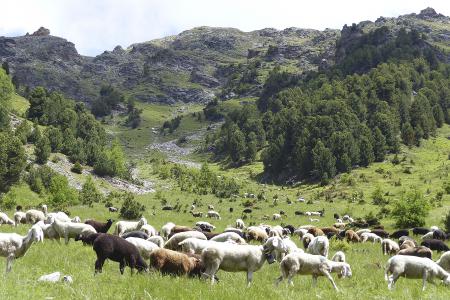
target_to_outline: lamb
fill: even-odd
[[[210,239],[211,241],[222,242],[230,241],[230,240],[238,244],[246,244],[245,240],[238,235],[237,233],[231,232],[227,232],[218,235]]]
[[[43,241],[44,235],[42,229],[38,225],[33,225],[26,235],[22,236],[15,233],[0,233],[0,256],[6,257],[6,273],[10,272],[12,268],[12,264],[15,258],[19,258],[24,256],[31,246],[33,242]]]
[[[245,229],[245,225],[243,220],[241,219],[237,219],[235,223],[235,227],[239,229]]]
[[[372,231],[369,229],[360,229],[356,231],[356,234],[358,234],[358,236],[361,236],[362,233],[368,233]]]
[[[304,252],[302,249],[298,248],[296,244],[287,237],[283,239],[277,236],[273,236],[275,237],[269,237],[263,246],[266,253],[270,253],[275,256],[276,259],[279,263],[285,255],[294,252]]]
[[[277,287],[282,280],[287,278],[290,285],[293,286],[292,278],[297,274],[302,275],[312,275],[313,279],[313,284],[315,287],[318,276],[326,276],[331,283],[336,291],[339,291],[333,279],[330,274],[332,271],[332,263],[337,265],[337,262],[330,261],[323,256],[304,253],[295,252],[285,256],[280,264],[281,276],[277,278],[276,283]],[[347,277],[351,276],[351,269],[347,266],[342,268],[344,271],[343,276]]]
[[[148,266],[140,254],[136,246],[118,236],[107,234],[100,234],[95,240],[93,244],[93,248],[96,253],[97,257],[95,264],[95,274],[102,271],[103,265],[106,259],[109,259],[113,261],[119,262],[119,270],[122,275],[124,272],[125,266],[129,266],[131,270],[131,274],[133,274],[133,269],[137,269],[139,272],[148,270]]]
[[[51,224],[53,228],[58,234],[59,236],[64,238],[66,246],[69,242],[69,239],[78,237],[80,235],[84,236],[92,233],[96,233],[96,231],[92,226],[87,224],[81,223],[62,222],[56,219],[55,218]]]
[[[20,224],[26,224],[27,220],[26,219],[26,213],[21,211],[16,211],[13,216],[15,222],[15,226],[18,226]]]
[[[202,231],[205,231],[210,232],[215,229],[216,229],[216,227],[208,222],[202,221],[198,221],[200,222],[196,222],[196,226],[202,229]]]
[[[128,232],[122,235],[121,237],[125,239],[131,237],[139,238],[145,240],[147,240],[149,237],[146,233],[142,231],[137,230],[135,231]]]
[[[269,237],[277,236],[281,237],[284,236],[283,232],[283,228],[281,226],[277,225],[278,226],[275,226],[271,228],[270,227],[269,234],[268,232]]]
[[[306,252],[311,254],[320,255],[325,256],[323,257],[328,257],[329,247],[329,242],[327,237],[323,236],[317,236],[312,239],[307,248]]]
[[[323,231],[319,228],[315,227],[308,229],[308,233],[309,233],[316,237],[317,236],[323,236],[325,235]]]
[[[281,220],[281,218],[282,218],[280,214],[276,213],[275,212],[272,216],[272,220]]]
[[[145,259],[150,259],[150,256],[151,252],[155,250],[160,248],[159,246],[152,242],[147,240],[145,240],[138,238],[132,237],[131,237],[124,239],[134,245],[138,249],[141,256]]]
[[[164,239],[160,236],[152,236],[147,239],[147,240],[154,243],[160,247],[161,249],[164,245]]]
[[[414,247],[403,249],[399,251],[398,251],[397,255],[401,255],[412,256],[422,257],[432,259],[432,251],[428,248],[424,246],[417,246],[419,247]]]
[[[0,213],[0,226],[1,224],[5,224],[14,225],[15,227],[15,222],[8,217],[5,213],[1,212]]]
[[[334,227],[339,229],[343,229],[345,228],[347,224],[342,222],[336,222],[338,223],[334,223],[333,226]]]
[[[430,259],[412,256],[401,256],[397,255],[390,258],[387,263],[385,271],[385,280],[388,281],[388,289],[393,289],[396,282],[401,275],[407,278],[412,278],[423,279],[422,291],[424,291],[426,287],[426,281],[432,282],[435,277],[442,279],[445,285],[450,285],[450,274],[444,270],[441,266],[431,260]],[[393,275],[388,276],[390,272]]]
[[[398,239],[403,236],[409,236],[409,230],[407,229],[400,229],[402,230],[398,230],[394,232],[390,235],[391,238],[395,238]]]
[[[355,232],[352,230],[348,230],[345,232],[345,236],[347,240],[347,242],[352,242],[356,243],[361,241],[359,235]]]
[[[175,228],[175,224],[171,222],[169,222],[167,223],[163,226],[161,230],[161,234],[163,237],[163,238],[167,239],[169,234],[170,234],[172,229],[173,229],[174,226]]]
[[[400,246],[400,250],[411,248],[417,247],[416,246],[416,245],[413,241],[409,240],[407,240],[403,242]]]
[[[155,269],[160,271],[164,275],[186,275],[192,277],[197,276],[199,278],[205,269],[204,265],[199,256],[190,255],[162,248],[153,251],[150,255],[150,263],[151,267]]]
[[[415,245],[413,246],[417,246],[417,242],[412,238],[408,236],[403,236],[399,238],[399,244],[402,245],[402,243],[403,243],[408,240],[412,242]]]
[[[203,216],[203,212],[199,212],[191,211],[190,212],[193,217],[200,218],[204,217]]]
[[[52,240],[57,240],[59,243],[60,237],[58,233],[57,233],[51,224],[45,224],[44,221],[40,221],[35,224],[36,225],[38,225],[42,230],[45,238]]]
[[[314,238],[313,234],[307,233],[303,235],[302,240],[303,245],[305,249],[307,249],[310,243]]]
[[[435,262],[442,267],[442,268],[448,272],[450,271],[450,251],[446,251],[448,252],[443,253],[439,259],[439,260]]]
[[[208,204],[208,210],[214,210],[214,206],[210,204],[209,206]]]
[[[148,235],[149,237],[152,236],[157,236],[158,234],[158,233],[155,228],[151,225],[150,224],[146,224],[144,225],[139,229]]]
[[[207,240],[206,236],[202,233],[197,231],[189,231],[185,232],[182,232],[174,234],[169,240],[165,243],[164,248],[172,250],[176,250],[180,249],[179,243],[186,239],[190,237],[196,238],[204,240]]]
[[[379,236],[373,233],[368,233],[366,232],[361,234],[361,238],[362,242],[367,242],[365,241],[371,240],[373,243],[378,242],[382,243],[382,238]]]
[[[341,251],[337,251],[333,256],[331,259],[331,261],[338,262],[346,262],[346,258],[345,253]]]
[[[438,252],[444,251],[448,251],[450,250],[449,248],[443,241],[435,239],[429,239],[424,241],[420,244],[423,246],[425,246],[431,249],[431,250],[435,250]]]
[[[323,227],[321,228],[320,228],[325,235],[330,234],[328,233],[333,233],[338,234],[340,230],[335,227]]]
[[[225,244],[219,245],[210,246],[203,250],[201,259],[206,268],[203,276],[211,279],[211,284],[213,284],[215,280],[214,276],[219,269],[229,272],[247,272],[247,286],[250,286],[253,278],[253,273],[259,270],[267,260],[269,264],[274,262],[273,256],[269,253],[264,252],[263,246],[247,245],[240,245]]]
[[[255,240],[262,242],[266,241],[268,237],[268,235],[265,230],[262,229],[262,228],[255,226],[250,226],[247,231],[248,241]]]
[[[295,230],[294,233],[294,234],[299,236],[299,238],[301,238],[309,231],[306,229],[299,228]]]
[[[246,240],[247,240],[247,234],[240,229],[230,227],[226,227],[228,228],[225,228],[224,232],[233,232],[237,234],[242,238]]]
[[[384,255],[393,254],[395,255],[400,249],[399,245],[394,241],[390,239],[383,239],[381,243],[383,256]]]
[[[116,212],[119,210],[115,207],[112,206],[108,207],[109,212]]]
[[[32,224],[34,224],[38,222],[39,221],[45,221],[46,219],[46,214],[43,212],[35,209],[31,209],[27,211],[26,212],[26,217],[27,223]]]
[[[189,231],[195,230],[192,228],[187,226],[183,226],[175,225],[171,230],[170,234],[168,236],[169,240],[170,238],[170,237],[177,233]]]
[[[209,210],[207,213],[207,217],[210,218],[220,219],[218,220],[222,219],[221,218],[219,213],[213,210]]]
[[[147,220],[143,217],[138,221],[120,221],[116,223],[115,230],[115,235],[122,236],[124,233],[135,230],[139,230],[142,226],[147,224]]]
[[[92,219],[89,219],[84,222],[84,223],[92,226],[97,232],[102,233],[107,233],[111,226],[113,222],[113,220],[112,219],[108,219],[106,223],[99,222]]]

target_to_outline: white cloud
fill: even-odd
[[[422,9],[429,6],[446,15],[450,15],[450,2],[439,0],[411,0],[407,1],[387,0],[370,1],[354,0],[329,1],[321,0],[312,1],[294,0],[151,0],[46,0],[39,1],[31,0],[8,0],[1,3],[2,15],[0,22],[0,35],[12,36],[34,31],[41,26],[48,27],[53,35],[64,37],[75,44],[80,53],[87,55],[95,55],[119,45],[126,47],[135,42],[140,42],[173,34],[198,26],[211,26],[234,27],[246,31],[270,27],[281,29],[288,27],[296,27],[322,29],[327,28],[340,28],[345,24],[356,23],[365,20],[374,20],[380,16],[390,17],[414,12],[418,13]]]

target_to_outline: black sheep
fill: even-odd
[[[108,234],[100,234],[95,240],[93,244],[93,248],[97,255],[97,259],[95,263],[95,273],[100,272],[101,274],[103,265],[106,259],[109,259],[116,262],[119,262],[119,268],[122,275],[124,272],[125,266],[129,266],[131,269],[131,274],[133,274],[133,269],[137,269],[139,272],[148,270],[148,266],[141,256],[138,249],[132,244],[120,237]]]
[[[125,239],[129,237],[132,237],[139,238],[147,240],[150,237],[145,232],[141,231],[131,231],[126,233],[121,236],[124,240]]]
[[[247,208],[243,210],[243,213],[252,213],[252,209],[248,208]]]
[[[391,234],[390,235],[391,238],[395,238],[398,239],[403,236],[409,236],[409,230],[407,229],[401,229],[396,231]]]
[[[450,249],[443,241],[436,239],[427,239],[429,240],[425,240],[420,244],[423,246],[425,246],[431,249],[431,250],[435,250],[439,252],[445,251],[449,251]]]
[[[389,233],[384,230],[380,229],[375,229],[371,230],[371,233],[373,233],[383,238],[387,238],[389,237]]]
[[[424,235],[428,233],[429,231],[430,233],[430,229],[422,227],[416,227],[412,229],[413,234],[416,235]]]
[[[90,235],[84,236],[80,234],[79,236],[75,238],[75,241],[81,240],[82,241],[84,245],[93,245],[94,242],[97,238],[99,236],[105,233],[91,233]]]
[[[304,215],[304,213],[300,211],[295,211],[294,214],[297,215]]]
[[[438,230],[433,231],[433,239],[436,239],[444,241],[446,238],[446,233],[441,230],[438,229]]]
[[[112,219],[108,219],[106,223],[99,222],[92,219],[88,219],[90,220],[86,220],[84,223],[92,226],[97,232],[102,233],[107,233],[111,226],[114,221]]]
[[[335,219],[341,219],[340,215],[336,213],[335,212],[333,216],[334,218]]]
[[[292,235],[294,233],[295,229],[296,228],[292,225],[287,225],[282,229],[286,229],[289,230],[289,234]]]

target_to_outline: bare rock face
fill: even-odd
[[[50,30],[44,27],[40,27],[39,29],[32,34],[32,36],[46,36],[50,35]]]

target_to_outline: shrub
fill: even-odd
[[[450,232],[450,210],[449,210],[444,218],[443,223],[444,221],[444,226],[446,230],[446,232]]]
[[[78,194],[75,189],[71,188],[66,177],[59,175],[55,175],[51,180],[50,186],[48,190],[50,193],[49,201],[56,209],[61,210],[65,209],[69,206],[74,205],[78,203]]]
[[[71,171],[78,174],[82,174],[83,169],[82,165],[78,162],[77,162],[72,166]]]
[[[351,247],[350,246],[346,241],[342,240],[332,239],[330,245],[331,250],[338,251],[342,251],[347,252],[345,251],[350,251]]]
[[[383,197],[383,192],[380,187],[377,187],[372,194],[372,203],[375,205],[384,205],[389,203],[389,201]]]
[[[87,205],[92,206],[93,203],[97,203],[103,200],[103,196],[98,190],[91,176],[90,176],[88,177],[87,177],[86,181],[83,185],[82,189],[79,194],[79,198],[81,203]]]
[[[425,219],[429,213],[430,207],[428,202],[418,190],[414,190],[409,192],[405,195],[403,195],[401,199],[395,202],[392,211],[392,216],[396,222],[396,226],[400,228],[411,227],[423,226],[425,223]]]
[[[17,200],[17,195],[15,191],[14,190],[10,190],[4,197],[0,199],[1,207],[2,209],[7,210],[13,209],[16,205],[17,203],[16,198]]]
[[[123,204],[119,211],[120,217],[124,218],[125,219],[137,219],[141,218],[143,213],[145,210],[145,206],[136,201],[133,194],[129,192],[127,192],[122,195],[123,200]]]

